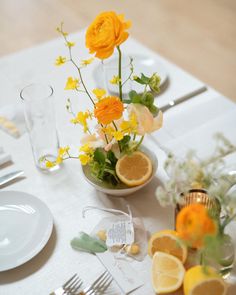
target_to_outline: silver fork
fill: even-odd
[[[78,276],[77,274],[74,274],[69,280],[65,282],[62,286],[51,293],[49,294],[52,295],[72,295],[77,294],[77,293],[83,282],[82,281]]]
[[[79,295],[89,295],[104,294],[104,291],[108,288],[111,283],[113,279],[111,275],[106,271],[104,273],[95,280],[93,284],[87,287],[81,292],[80,291]]]

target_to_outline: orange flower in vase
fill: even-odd
[[[118,97],[112,96],[108,96],[101,100],[97,103],[95,105],[94,115],[97,119],[99,123],[106,125],[110,123],[114,120],[118,120],[122,116],[124,109],[123,103],[122,103]]]
[[[216,222],[209,216],[207,208],[203,205],[199,203],[195,203],[190,205],[183,208],[177,216],[176,225],[176,231],[180,234],[181,238],[185,240],[188,244],[190,246],[194,248],[200,248],[204,246],[204,240],[206,236],[211,235],[217,235],[218,229]]]
[[[101,59],[109,58],[113,53],[115,48],[121,44],[127,39],[129,35],[126,31],[131,25],[131,22],[125,21],[123,15],[118,15],[112,11],[104,12],[98,15],[93,22],[89,27],[86,33],[86,47],[90,49],[90,53],[96,53],[95,56]]]

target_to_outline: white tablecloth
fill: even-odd
[[[73,274],[77,272],[85,283],[90,282],[102,272],[103,268],[96,256],[74,251],[70,245],[70,240],[80,231],[90,232],[99,220],[107,214],[96,211],[83,220],[81,212],[84,206],[92,205],[110,208],[125,209],[126,203],[130,205],[134,216],[142,217],[146,228],[150,233],[166,228],[173,228],[174,220],[173,208],[161,208],[155,197],[155,189],[165,177],[162,165],[166,155],[158,146],[174,147],[174,143],[180,154],[184,142],[188,142],[186,148],[191,147],[191,140],[204,136],[204,146],[208,146],[209,134],[203,132],[209,124],[211,132],[218,128],[233,139],[235,144],[236,108],[235,104],[208,86],[208,91],[182,104],[167,112],[164,116],[164,128],[151,137],[147,137],[145,143],[149,147],[156,152],[159,162],[159,169],[153,181],[139,192],[124,199],[107,196],[94,190],[83,178],[79,161],[66,161],[60,171],[51,175],[44,174],[37,170],[34,164],[27,133],[16,140],[0,130],[0,145],[13,157],[14,165],[0,170],[0,176],[8,172],[19,168],[25,171],[26,178],[7,187],[3,190],[19,190],[35,195],[47,204],[54,217],[54,228],[52,236],[43,250],[34,258],[20,267],[0,273],[0,294],[5,295],[17,294],[28,295],[47,294],[60,285]],[[19,92],[22,87],[33,81],[47,82],[53,86],[55,91],[55,103],[57,123],[61,145],[68,144],[79,145],[81,130],[71,125],[65,106],[68,93],[63,90],[68,76],[72,76],[76,74],[69,64],[59,68],[54,66],[55,57],[67,54],[62,39],[56,39],[45,44],[0,59],[0,107],[13,103],[20,103]],[[169,82],[167,89],[156,99],[160,106],[170,100],[200,87],[203,83],[131,38],[122,46],[123,52],[135,54],[149,55],[162,62],[168,72]],[[147,256],[142,263],[134,261],[131,265],[135,271],[139,272],[146,282],[144,286],[131,294],[153,294],[150,277],[151,259]],[[78,45],[74,51],[74,56],[78,55],[85,59],[87,55],[84,45],[84,31],[70,36]],[[90,101],[85,97],[79,97],[69,94],[75,108],[87,109]],[[90,88],[95,88],[96,84],[93,78],[92,72],[98,60],[84,71]],[[122,294],[114,282],[108,294]],[[236,289],[231,286],[231,294],[235,294]],[[182,294],[181,290],[175,294]]]

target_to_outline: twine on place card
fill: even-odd
[[[129,205],[127,205],[127,207],[129,214],[121,210],[115,209],[102,208],[95,206],[87,206],[83,208],[82,213],[82,217],[85,218],[85,213],[90,210],[98,210],[110,213],[116,214],[120,214],[124,215],[130,219],[132,222],[132,213]]]

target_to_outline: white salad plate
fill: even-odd
[[[47,206],[39,199],[27,193],[16,191],[0,191],[0,271],[5,271],[16,267],[28,261],[41,251],[48,241],[51,235],[53,227],[53,218],[51,213]]]
[[[135,55],[129,54],[131,55],[129,56],[133,58],[133,62],[134,70],[133,75],[140,76],[142,72],[145,75],[150,77],[153,73],[157,73],[160,77],[161,78],[160,87],[162,87],[167,80],[168,76],[165,66],[160,62],[154,58],[150,56],[138,55],[133,54]],[[104,80],[105,80],[104,74],[103,67],[102,63],[99,63],[97,67],[95,68],[93,72],[93,76],[98,87],[102,88],[106,88],[107,86]],[[131,84],[131,89],[137,91],[138,93],[143,92],[143,85],[138,84],[138,83],[133,81]],[[127,60],[128,58],[126,55],[125,59]]]

